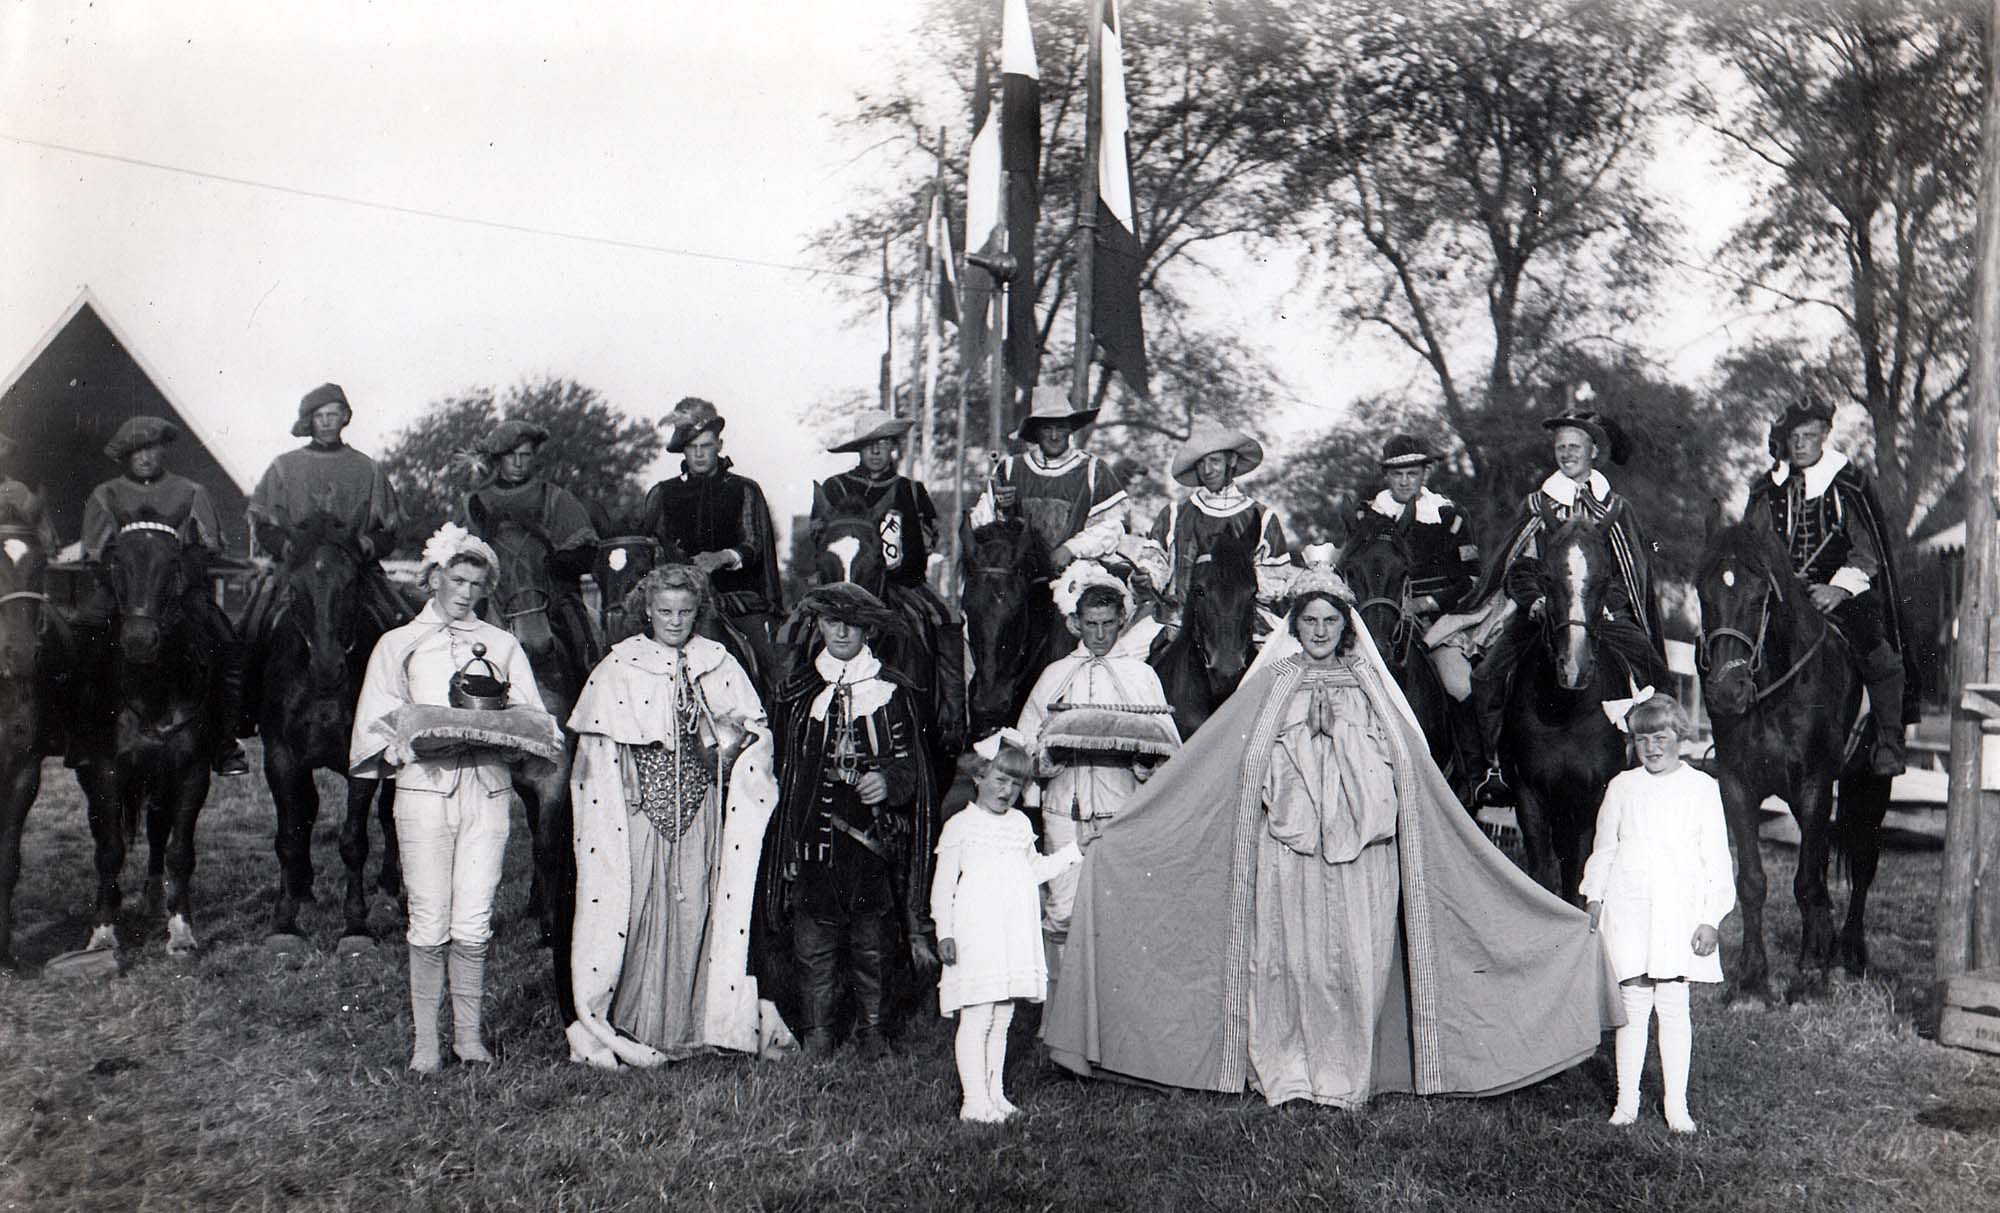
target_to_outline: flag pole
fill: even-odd
[[[1085,408],[1090,398],[1090,369],[1094,351],[1093,332],[1094,273],[1099,184],[1098,176],[1102,134],[1102,39],[1104,20],[1104,0],[1091,0],[1087,44],[1085,157],[1078,178],[1077,218],[1073,249],[1076,264],[1075,335],[1070,397],[1074,408]]]
[[[895,293],[890,271],[889,238],[886,230],[881,237],[881,284],[885,305],[885,350],[882,356],[879,388],[883,410],[894,417],[896,413],[894,355],[895,348],[894,321]]]
[[[936,255],[932,244],[936,202],[934,195],[932,203],[925,209],[920,243],[922,268],[920,272],[916,306],[916,339],[912,342],[913,374],[913,407],[917,409],[917,441],[912,456],[914,478],[921,482],[930,482],[929,463],[930,420],[926,373],[932,351],[930,328],[931,295],[935,288],[933,279]]]
[[[1005,342],[1008,296],[1015,284],[1005,281],[995,274],[989,346],[991,357],[989,384],[988,451],[995,454],[1002,450],[1004,438],[1003,420],[1010,404],[1009,378],[1006,359]],[[1010,232],[1011,174],[1003,168],[998,181],[1000,229],[1003,233]],[[995,7],[995,30],[1005,30],[1007,0],[997,0]],[[1031,272],[1031,266],[1015,272]]]

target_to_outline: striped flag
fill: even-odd
[[[941,196],[934,191],[931,202],[926,231],[926,245],[931,250],[932,268],[936,283],[935,304],[940,323],[960,324],[959,290],[948,218],[944,213]]]
[[[1095,343],[1102,349],[1105,362],[1123,376],[1127,385],[1143,396],[1149,394],[1148,365],[1140,307],[1141,250],[1136,227],[1129,171],[1128,119],[1117,1],[1105,0],[1102,36],[1102,87],[1100,155],[1098,165],[1098,222],[1093,280],[1092,317]]]
[[[1041,153],[1039,71],[1025,0],[1008,0],[1003,16],[1001,53],[1002,99],[1000,122],[1001,166],[1007,175],[1007,249],[1020,268],[1009,288],[1005,348],[1010,377],[1017,388],[1031,386],[1038,382],[1039,346],[1035,313],[1035,236],[1039,215],[1038,175]]]

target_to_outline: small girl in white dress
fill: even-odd
[[[1041,1003],[1047,989],[1047,966],[1042,942],[1039,885],[1081,863],[1081,854],[1074,843],[1049,856],[1040,855],[1030,821],[1013,806],[1034,768],[1028,740],[1012,729],[1004,729],[973,747],[984,763],[975,778],[976,799],[946,821],[938,843],[931,906],[943,968],[938,985],[942,1015],[960,1014],[954,1054],[963,1092],[961,1120],[998,1124],[1019,1111],[1004,1096],[1002,1085],[1007,1034],[1017,998]]]
[[[1688,983],[1722,981],[1718,925],[1735,904],[1733,869],[1717,780],[1681,761],[1680,742],[1691,731],[1684,711],[1673,698],[1642,690],[1619,726],[1632,736],[1643,767],[1624,771],[1609,782],[1598,814],[1594,846],[1580,885],[1594,924],[1600,929],[1621,990],[1627,1021],[1614,1038],[1618,1094],[1610,1124],[1631,1125],[1637,1120],[1640,1084],[1651,1019],[1657,1010],[1665,1117],[1672,1132],[1693,1133],[1697,1129],[1686,1104],[1692,1044]]]

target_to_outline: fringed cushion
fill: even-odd
[[[1181,745],[1170,707],[1162,705],[1126,704],[1072,704],[1052,703],[1039,740],[1045,750],[1078,752],[1084,754],[1165,757],[1176,753]]]
[[[370,725],[372,731],[386,741],[405,743],[420,756],[440,753],[467,742],[555,765],[560,762],[564,741],[552,715],[536,708],[516,706],[498,710],[473,710],[430,705],[404,705]]]

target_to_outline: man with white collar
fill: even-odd
[[[1896,775],[1904,770],[1904,725],[1917,719],[1908,689],[1915,684],[1907,664],[1911,647],[1904,642],[1900,592],[1881,509],[1868,477],[1841,452],[1826,447],[1834,407],[1811,395],[1789,407],[1772,425],[1770,444],[1776,465],[1752,486],[1746,517],[1763,508],[1790,554],[1795,571],[1809,584],[1813,603],[1830,617],[1847,639],[1850,657],[1865,683],[1878,726],[1871,764],[1876,775]]]
[[[1187,498],[1169,503],[1156,518],[1151,536],[1165,547],[1173,561],[1170,585],[1162,587],[1169,611],[1168,631],[1175,634],[1194,568],[1227,533],[1250,545],[1258,579],[1258,601],[1267,608],[1286,593],[1292,567],[1284,526],[1278,511],[1245,494],[1234,482],[1261,464],[1264,453],[1260,442],[1239,430],[1205,420],[1196,423],[1171,464],[1172,478],[1194,490]],[[1260,621],[1259,633],[1269,630],[1269,619]]]
[[[1093,560],[1074,561],[1052,589],[1056,605],[1079,644],[1073,652],[1052,662],[1039,677],[1022,710],[1017,728],[1038,746],[1037,766],[1045,853],[1054,854],[1073,842],[1087,848],[1158,763],[1157,757],[1108,751],[1051,751],[1043,745],[1045,727],[1062,706],[1097,705],[1160,710],[1170,729],[1172,720],[1162,685],[1142,653],[1123,652],[1118,641],[1131,604],[1127,588]],[[1067,936],[1079,873],[1074,869],[1048,881],[1044,904],[1044,933],[1057,957]]]
[[[1483,602],[1497,591],[1519,606],[1472,674],[1472,701],[1489,767],[1476,793],[1487,799],[1506,793],[1496,755],[1512,673],[1526,647],[1537,640],[1541,606],[1541,552],[1543,538],[1581,512],[1607,526],[1619,577],[1603,603],[1609,618],[1598,623],[1598,637],[1636,666],[1628,672],[1641,685],[1661,685],[1665,677],[1662,637],[1650,581],[1650,550],[1630,501],[1614,490],[1595,464],[1612,449],[1603,418],[1595,411],[1573,407],[1540,423],[1550,432],[1557,470],[1525,498],[1516,520],[1472,599]]]
[[[1455,503],[1426,486],[1434,458],[1420,438],[1398,433],[1386,442],[1379,463],[1387,486],[1360,508],[1357,528],[1386,519],[1402,540],[1410,558],[1406,593],[1412,614],[1424,626],[1463,603],[1479,580],[1479,550],[1469,523]],[[1462,645],[1446,643],[1433,647],[1428,654],[1448,694],[1462,702],[1470,693],[1471,666]]]
[[[1062,569],[1074,558],[1099,558],[1113,552],[1124,530],[1121,512],[1128,498],[1115,469],[1094,454],[1070,447],[1075,431],[1095,421],[1100,410],[1073,408],[1065,389],[1043,385],[1033,390],[1031,410],[1011,438],[1027,446],[1023,452],[998,461],[988,487],[971,509],[969,522],[975,529],[1018,509],[1041,540],[1054,568]]]

